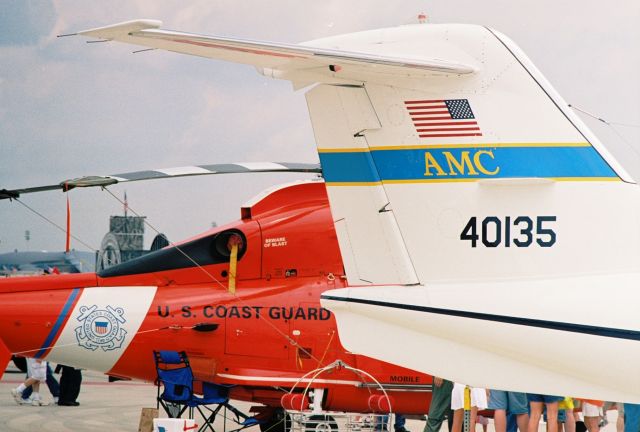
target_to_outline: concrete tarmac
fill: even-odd
[[[38,407],[27,405],[17,405],[9,391],[25,379],[25,374],[20,372],[11,364],[0,381],[0,432],[80,432],[89,431],[112,432],[137,432],[142,408],[156,406],[156,387],[148,383],[119,381],[110,384],[105,375],[83,370],[83,382],[79,398],[80,406],[76,407],[58,406],[53,404],[52,398],[45,385],[40,392],[45,402],[51,405]],[[608,411],[609,424],[601,429],[601,432],[616,432],[617,411]],[[417,420],[408,420],[406,427],[411,432],[422,432],[425,422]],[[233,405],[247,413],[252,404],[234,401]],[[224,431],[223,419],[219,418],[214,425],[216,430],[220,432]],[[495,432],[491,420],[485,432]],[[258,427],[252,427],[246,432],[259,432]],[[539,430],[545,431],[545,424],[541,422]],[[233,429],[232,423],[227,423],[227,430]],[[446,424],[440,432],[447,432]],[[160,417],[166,417],[164,413],[160,410]],[[483,431],[478,424],[477,431]],[[200,424],[200,419],[195,420]]]
[[[11,390],[24,380],[25,374],[10,366],[0,382],[0,432],[37,432],[70,432],[83,431],[128,432],[138,430],[141,408],[146,407],[155,407],[156,388],[152,384],[120,381],[109,383],[105,375],[93,372],[83,371],[83,380],[79,398],[80,406],[76,407],[58,406],[53,403],[52,397],[46,386],[41,386],[40,394],[45,402],[50,402],[48,406],[37,407],[28,405],[18,405],[10,394]]]

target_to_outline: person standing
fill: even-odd
[[[576,422],[573,410],[574,410],[574,405],[572,397],[565,397],[563,401],[559,402],[558,410],[558,432],[576,432]]]
[[[454,412],[452,432],[462,432],[465,404],[465,390],[466,386],[464,384],[454,383],[451,399],[451,408]],[[477,412],[487,408],[487,397],[485,388],[470,387],[470,430],[475,431]]]
[[[53,398],[54,404],[57,404],[58,402],[60,391],[60,386],[53,374],[50,363],[47,362],[46,369],[46,383],[49,390]],[[28,386],[22,393],[20,403],[23,404],[28,404],[32,402],[31,396],[32,392],[32,387]]]
[[[558,432],[558,403],[565,398],[562,396],[557,396],[537,394],[527,393],[527,397],[530,405],[530,414],[528,428],[528,432],[538,432],[539,424],[544,408],[546,407],[547,419],[547,432]]]
[[[602,408],[604,404],[604,401],[585,399],[580,399],[582,402],[582,411],[584,422],[588,432],[599,432],[600,429],[599,424],[600,419],[603,415],[603,411]]]
[[[500,390],[490,390],[488,406],[488,409],[494,410],[494,426],[496,432],[507,432],[507,414],[516,416],[517,427],[522,432],[527,432],[529,417],[528,413],[529,411],[528,402],[526,393],[502,391]]]
[[[453,387],[453,382],[434,376],[433,378],[432,397],[426,423],[423,432],[439,432],[442,424],[445,418],[448,418],[448,429],[451,430],[451,425],[453,418],[451,407],[451,395]]]
[[[22,395],[26,388],[31,387],[33,391],[32,396],[32,405],[37,406],[47,405],[42,400],[39,391],[40,383],[46,381],[46,376],[47,362],[40,359],[27,358],[27,379],[17,387],[11,390],[11,393],[17,403],[20,404],[22,399]]]
[[[71,366],[61,365],[57,365],[56,372],[60,370],[62,371],[60,382],[60,393],[58,405],[63,406],[79,406],[80,404],[77,400],[80,390],[82,379],[81,370]]]
[[[624,432],[638,432],[640,429],[640,404],[625,403],[623,404],[624,410]]]

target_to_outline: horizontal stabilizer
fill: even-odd
[[[366,80],[365,76],[376,75],[407,77],[418,77],[436,74],[471,74],[476,70],[473,66],[454,61],[421,56],[401,55],[392,55],[387,52],[379,54],[375,45],[362,46],[361,51],[335,49],[311,46],[313,42],[306,44],[288,44],[257,41],[242,39],[200,35],[159,29],[162,23],[154,20],[136,20],[78,32],[79,35],[108,40],[113,40],[158,49],[252,65],[262,69],[265,75],[297,81],[312,75],[316,82],[336,81],[340,79],[351,80]]]
[[[533,393],[567,395],[602,400],[612,400],[638,403],[640,399],[639,381],[636,360],[640,354],[640,322],[637,318],[637,306],[640,296],[635,288],[640,280],[640,273],[556,278],[543,278],[478,282],[434,283],[424,286],[385,286],[348,288],[326,291],[321,295],[321,304],[335,314],[342,342],[347,350],[472,386]],[[598,299],[598,301],[581,301],[579,308],[566,308],[577,298]],[[602,295],[602,286],[608,287],[606,296]],[[582,348],[587,346],[590,354],[586,355]],[[615,353],[625,352],[623,359]],[[375,343],[384,339],[384,344]]]
[[[146,180],[163,179],[177,177],[241,173],[278,172],[321,173],[320,164],[300,163],[248,162],[243,163],[225,164],[214,164],[178,167],[131,172],[104,176],[86,176],[73,179],[65,180],[57,184],[10,190],[0,189],[0,200],[18,198],[21,194],[37,192],[58,190],[65,191],[78,187],[103,187],[119,183]]]

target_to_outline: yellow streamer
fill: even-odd
[[[231,246],[230,257],[229,280],[228,289],[229,293],[235,295],[236,289],[236,271],[237,265],[238,245],[235,241]]]

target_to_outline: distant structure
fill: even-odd
[[[22,252],[15,251],[8,253],[0,254],[0,277],[13,276],[42,275],[46,270],[56,269],[61,273],[93,272],[95,260],[93,253],[72,250],[67,253],[63,252],[30,251]]]
[[[103,238],[100,249],[97,253],[96,260],[96,271],[99,272],[113,266],[139,257],[152,251],[160,249],[167,246],[169,242],[164,234],[158,234],[154,239],[150,250],[144,250],[144,234],[145,216],[128,216],[128,202],[125,192],[124,207],[124,216],[110,216],[109,232]]]
[[[150,250],[144,250],[144,234],[145,216],[129,216],[127,199],[125,193],[124,208],[124,216],[110,216],[109,231],[102,239],[100,250],[93,252],[84,252],[73,250],[66,252],[31,251],[21,252],[16,251],[0,255],[0,277],[15,276],[41,275],[52,270],[62,273],[98,272],[113,266],[139,257],[153,251],[161,249],[169,245],[169,242],[164,234],[159,234],[154,238]],[[25,230],[25,240],[30,240],[30,232]]]

